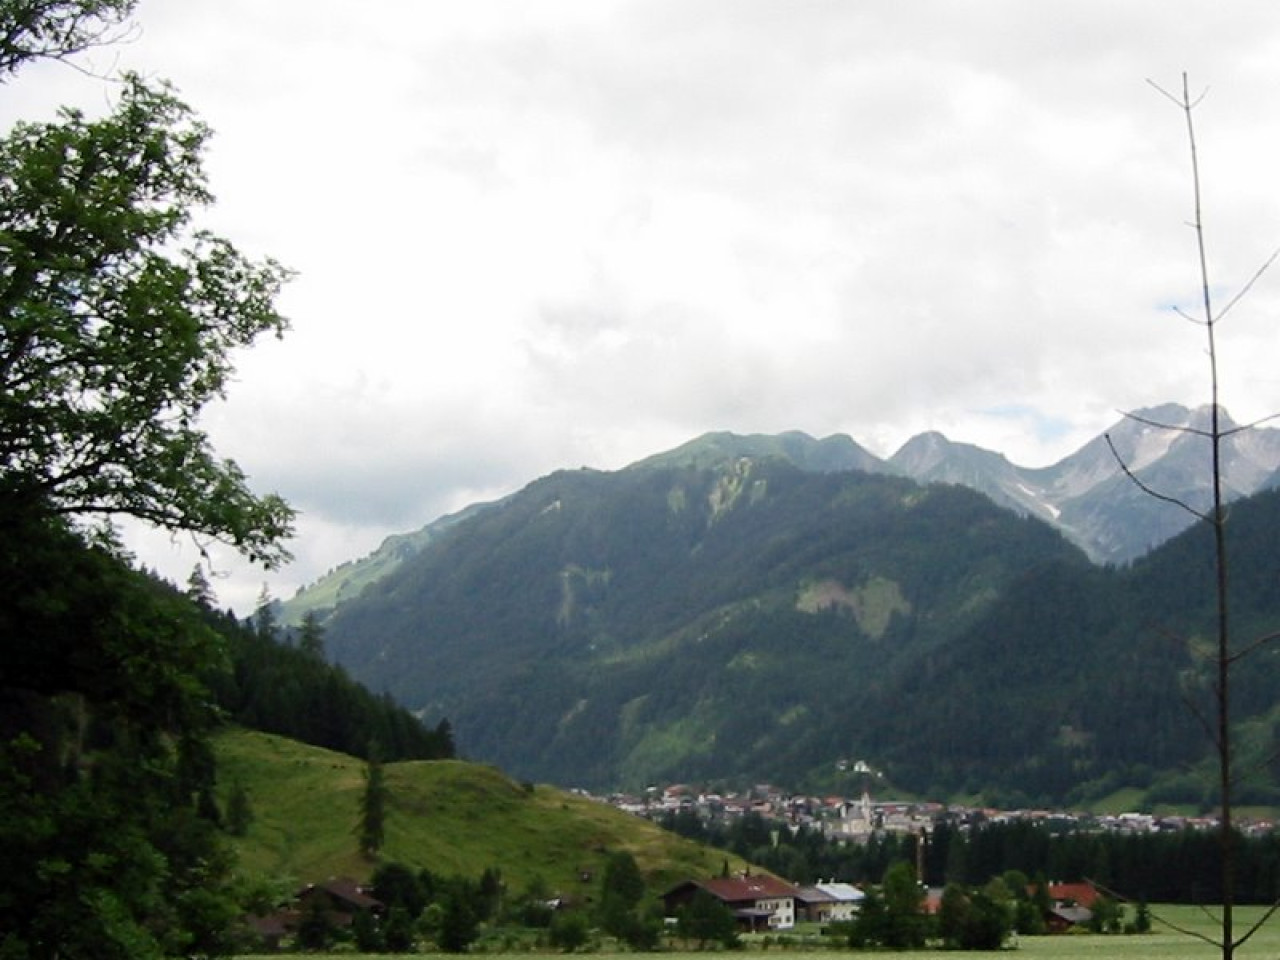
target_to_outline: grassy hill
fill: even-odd
[[[630,851],[654,892],[690,876],[711,876],[721,871],[726,854],[679,838],[650,823],[587,798],[542,785],[521,785],[491,767],[459,761],[417,761],[385,765],[390,798],[383,858],[444,875],[478,876],[487,867],[498,867],[510,891],[521,891],[537,876],[554,892],[574,899],[594,896],[607,852]],[[359,855],[355,833],[365,765],[360,760],[273,735],[237,730],[220,735],[216,744],[223,797],[238,780],[249,791],[254,817],[247,836],[237,842],[243,867],[252,873],[307,882],[341,874],[366,879],[377,864]],[[740,869],[743,863],[730,856],[731,869]]]

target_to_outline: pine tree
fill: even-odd
[[[309,611],[304,615],[298,639],[298,647],[306,654],[320,660],[324,659],[324,648],[323,629],[315,612]]]
[[[365,769],[365,789],[361,798],[358,834],[360,851],[365,857],[374,858],[383,845],[385,837],[385,822],[388,793],[385,781],[383,767],[375,752],[371,750],[371,755]]]
[[[207,578],[201,565],[197,563],[193,568],[187,582],[187,589],[186,593],[189,599],[198,606],[205,610],[212,610],[216,599]]]
[[[243,782],[237,779],[233,784],[227,800],[225,815],[225,823],[227,831],[232,835],[239,837],[245,836],[254,818],[249,793]]]

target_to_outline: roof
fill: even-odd
[[[832,903],[836,902],[834,897],[827,893],[818,886],[801,886],[798,891],[798,899],[808,904]]]
[[[297,893],[300,897],[313,890],[323,890],[339,901],[347,904],[354,908],[375,911],[382,909],[384,905],[381,901],[365,893],[364,888],[351,878],[343,877],[332,877],[320,883],[309,884]]]
[[[852,884],[836,882],[816,883],[816,888],[826,894],[834,901],[848,903],[861,901],[865,899],[866,893]]]
[[[1079,882],[1077,883],[1049,883],[1048,888],[1049,898],[1054,901],[1071,901],[1082,907],[1092,907],[1099,897],[1098,891],[1091,882]]]
[[[688,879],[667,890],[661,897],[665,899],[691,888],[703,889],[727,905],[753,903],[761,899],[802,898],[801,891],[793,885],[773,876],[761,874],[735,877],[719,877],[702,880]]]
[[[703,881],[694,881],[701,887],[725,902],[739,902],[778,898],[795,898],[799,896],[797,888],[775,877],[761,874],[742,877],[719,877]]]

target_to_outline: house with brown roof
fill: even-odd
[[[325,881],[308,884],[296,891],[289,907],[264,916],[250,916],[243,918],[245,930],[267,951],[276,952],[287,937],[296,934],[303,917],[310,910],[318,910],[323,913],[329,926],[335,929],[346,929],[352,926],[355,916],[363,910],[379,918],[385,911],[385,904],[369,894],[364,886],[347,877],[332,877]]]
[[[368,894],[365,887],[348,877],[332,877],[324,882],[308,884],[295,894],[300,913],[310,908],[315,910],[317,901],[328,917],[334,927],[349,927],[355,915],[363,911],[380,916],[384,910],[384,903]]]
[[[721,877],[704,880],[687,880],[662,895],[667,916],[673,916],[694,897],[699,890],[709,893],[732,911],[740,928],[747,932],[791,929],[795,924],[800,891],[786,882],[768,875],[750,875],[735,877]]]

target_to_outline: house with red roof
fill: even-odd
[[[1092,883],[1086,881],[1075,883],[1049,883],[1048,888],[1049,899],[1058,905],[1067,906],[1077,906],[1092,910],[1100,895],[1097,889]]]

